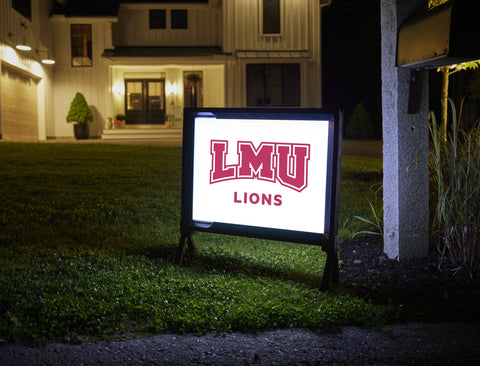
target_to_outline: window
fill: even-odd
[[[300,64],[247,64],[247,106],[300,106]]]
[[[263,34],[277,34],[281,33],[281,19],[280,4],[280,0],[263,0]]]
[[[87,25],[71,24],[71,46],[72,62],[72,66],[76,67],[91,66],[93,65],[92,52],[92,29],[91,25]]]
[[[171,10],[171,28],[174,29],[187,29],[188,27],[188,17],[187,10]]]
[[[151,9],[149,12],[149,19],[150,29],[166,29],[166,10],[163,9],[159,10],[155,9]]]
[[[184,107],[203,107],[203,92],[202,83],[203,75],[202,71],[189,71],[184,73]]]
[[[12,0],[12,8],[14,9],[21,14],[26,18],[30,20],[32,19],[31,16],[31,0]]]

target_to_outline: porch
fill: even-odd
[[[163,126],[153,125],[127,125],[126,127],[120,128],[105,129],[101,135],[102,140],[148,140],[160,142],[164,142],[181,143],[182,137],[183,129],[176,126],[169,128]]]

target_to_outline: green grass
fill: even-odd
[[[187,266],[180,268],[172,263],[179,239],[181,162],[181,149],[176,147],[93,144],[27,144],[2,142],[0,146],[0,191],[2,195],[0,209],[0,342],[67,341],[141,335],[162,332],[242,331],[292,327],[335,328],[345,324],[378,325],[384,320],[386,309],[344,294],[329,294],[318,291],[326,256],[318,247],[201,233],[194,234],[197,256],[187,258]],[[345,156],[343,160],[340,219],[340,234],[344,241],[354,232],[363,229],[361,222],[351,218],[355,215],[369,217],[368,199],[372,200],[371,185],[379,182],[380,160]]]

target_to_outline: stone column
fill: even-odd
[[[402,22],[422,6],[426,6],[427,0],[381,0],[381,52],[383,135],[383,163],[384,227],[384,251],[390,259],[404,260],[426,256],[428,249],[429,208],[428,155],[428,72],[422,69],[418,74],[418,90],[419,110],[413,114],[408,111],[411,70],[403,68],[396,67],[397,32]]]

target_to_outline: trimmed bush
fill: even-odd
[[[93,115],[84,97],[81,93],[77,92],[70,106],[69,112],[66,118],[67,122],[89,123],[93,122]]]
[[[370,120],[370,116],[363,103],[358,103],[355,107],[352,115],[345,129],[346,137],[353,139],[367,139],[372,138],[373,134],[373,128]]]

